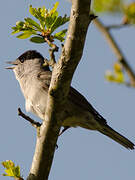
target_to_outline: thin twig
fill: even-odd
[[[54,54],[55,50],[51,49],[49,49],[50,59],[50,63],[52,67],[53,68],[56,63],[55,56]]]
[[[118,30],[122,28],[124,28],[132,25],[128,24],[125,24],[121,23],[123,24],[114,24],[106,26],[105,26],[107,30],[115,29],[119,29]]]
[[[44,39],[53,50],[54,51],[58,52],[59,47],[57,46],[55,45],[57,44],[52,43],[52,42],[49,38],[45,37],[44,38]]]
[[[56,64],[55,55],[54,54],[55,50],[53,49],[49,49],[50,59],[51,60],[44,59],[44,64],[42,65],[47,66],[51,66],[53,69],[55,64]]]
[[[50,33],[41,32],[43,33],[39,34],[38,35],[42,37],[44,37],[42,38],[46,41],[44,42],[48,42],[47,43],[54,51],[58,52],[59,47],[57,46],[55,46],[57,45],[52,42],[54,41],[52,35],[51,37]]]
[[[103,24],[99,19],[97,19],[93,20],[93,21],[96,26],[102,33],[106,39],[110,46],[114,52],[114,53],[116,56],[119,62],[125,70],[127,73],[129,77],[131,86],[134,87],[135,87],[135,74],[131,67],[128,63],[126,59],[123,54],[123,53],[118,45],[112,35],[109,31]]]
[[[35,121],[28,116],[23,113],[19,107],[18,110],[18,115],[22,117],[26,120],[32,124],[32,127],[33,125],[36,129],[37,128],[41,126],[41,123]]]
[[[25,180],[23,178],[19,177],[17,178],[13,178],[16,180]]]

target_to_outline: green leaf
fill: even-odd
[[[24,22],[22,21],[17,21],[16,23],[16,27],[23,27],[24,26]]]
[[[17,178],[19,179],[20,178],[21,179],[22,178],[20,174],[20,167],[19,166],[15,166],[15,165],[11,160],[7,160],[7,161],[2,162],[3,167],[4,166],[6,174],[4,173],[1,175],[6,176]]]
[[[2,164],[5,168],[9,169],[7,168],[14,167],[14,163],[10,160],[9,160],[2,162]]]
[[[27,31],[25,31],[25,32],[17,36],[17,38],[21,39],[25,39],[29,37],[33,34],[33,32]]]
[[[45,24],[47,29],[50,29],[53,23],[54,23],[58,16],[58,12],[56,11],[55,13],[50,16],[48,16],[47,15]]]
[[[60,40],[62,42],[66,39],[64,38],[66,34],[67,30],[68,29],[65,29],[59,32],[54,35],[54,38]]]
[[[20,167],[18,166],[17,165],[14,171],[17,177],[21,176],[20,175]]]
[[[44,30],[45,24],[45,14],[43,14],[44,10],[44,6],[42,10],[42,8],[32,8],[32,5],[30,5],[29,10],[30,13],[36,18],[40,21],[40,29]]]
[[[31,4],[29,7],[29,11],[33,17],[34,15],[35,17],[35,9],[34,7],[33,9]]]
[[[51,27],[51,33],[59,27],[69,21],[69,17],[66,17],[66,15],[63,17],[59,16],[54,22]]]
[[[46,15],[48,11],[45,7],[44,5],[41,9],[41,16],[45,17],[45,15]]]
[[[51,42],[53,39],[53,38],[57,39],[61,41],[64,41],[64,37],[66,33],[66,30],[61,31],[53,36],[52,33],[59,27],[63,25],[67,22],[69,21],[69,17],[68,17],[65,15],[64,17],[58,16],[57,7],[58,9],[59,2],[56,2],[51,10],[46,9],[44,6],[41,8],[33,8],[31,4],[29,7],[29,11],[33,17],[34,16],[37,20],[38,18],[39,23],[34,20],[33,19],[28,17],[24,19],[24,23],[23,21],[19,21],[17,22],[15,27],[12,27],[13,30],[12,33],[13,34],[21,32],[22,33],[18,35],[17,38],[24,39],[28,38],[32,35],[38,35],[37,31],[38,32],[40,33],[38,34],[47,37],[49,37]],[[30,39],[31,42],[39,43],[43,43],[45,42],[43,38],[39,36],[35,36]]]
[[[14,34],[18,32],[22,29],[23,29],[25,23],[22,21],[17,21],[16,24],[16,26],[11,28],[15,31],[13,31],[14,33],[12,34]]]
[[[95,0],[93,1],[93,5],[92,7],[94,11],[94,12],[101,13],[114,13],[118,12],[118,13],[122,11],[123,7],[123,0]]]
[[[30,18],[25,18],[25,21],[31,25],[35,27],[40,31],[41,31],[40,25],[36,22]]]
[[[125,80],[124,75],[120,66],[118,63],[115,63],[114,66],[114,72],[108,71],[106,72],[105,77],[107,81],[118,83],[125,83]]]
[[[13,168],[9,168],[4,171],[8,174],[6,175],[12,177],[14,176]]]
[[[12,31],[11,35],[12,33],[12,35],[20,32],[21,31],[13,27],[12,28],[14,31]],[[14,28],[15,29],[13,29],[13,28]]]
[[[133,2],[129,4],[124,7],[124,11],[126,22],[131,24],[135,24],[135,2]]]
[[[106,71],[105,76],[106,80],[112,82],[116,81],[115,80],[115,77],[113,73],[110,71]]]
[[[12,27],[13,30],[15,30],[11,33],[13,34],[17,33],[23,31],[21,32],[28,31],[33,32],[34,35],[36,32],[37,31],[33,29],[36,27],[34,27],[29,23],[25,21],[26,22],[21,22],[19,21],[17,22],[15,27]]]
[[[40,21],[43,21],[43,17],[41,15],[41,10],[40,9],[42,8],[32,8],[32,5],[30,5],[29,10],[30,13],[36,18]]]
[[[59,2],[57,2],[53,5],[55,6],[49,11],[49,14],[54,14],[56,11],[59,4]]]
[[[31,38],[30,37],[30,41],[36,43],[45,43],[45,41],[42,37],[36,36]]]
[[[117,73],[115,80],[115,82],[120,83],[124,83],[125,82],[124,75],[122,72],[118,72],[120,73]]]

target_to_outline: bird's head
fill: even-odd
[[[44,61],[44,57],[38,52],[34,50],[28,50],[18,57],[15,61],[10,61],[6,63],[10,64],[14,66],[7,67],[6,69],[10,69],[14,71],[16,78],[16,79],[20,80],[18,79],[22,77],[25,75],[30,75],[28,74],[34,71],[38,71],[42,68],[47,71],[50,70],[48,66],[43,67]]]

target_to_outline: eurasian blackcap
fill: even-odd
[[[50,83],[52,74],[48,66],[43,66],[44,62],[44,59],[42,55],[36,51],[32,50],[29,50],[24,53],[20,56],[14,61],[9,63],[15,66],[7,68],[9,69],[13,69],[14,72],[17,80],[18,80],[26,102],[25,107],[26,107],[26,111],[29,111],[33,113],[43,120],[44,120],[47,98],[48,94],[48,90]],[[107,136],[111,138],[125,147],[129,149],[134,149],[134,144],[126,138],[118,133],[109,126],[108,126],[106,121],[92,106],[79,92],[72,87],[70,87],[70,89],[66,104],[64,111],[64,120],[62,125],[65,127],[75,127],[79,126],[90,130],[96,130]]]

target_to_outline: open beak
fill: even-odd
[[[5,69],[10,69],[12,70],[16,67],[13,66],[9,67],[5,67]]]
[[[5,62],[8,64],[15,65],[15,66],[6,67],[5,69],[9,69],[13,70],[14,69],[17,64],[18,66],[19,61],[18,63],[19,60],[18,59],[14,61],[9,61]]]

